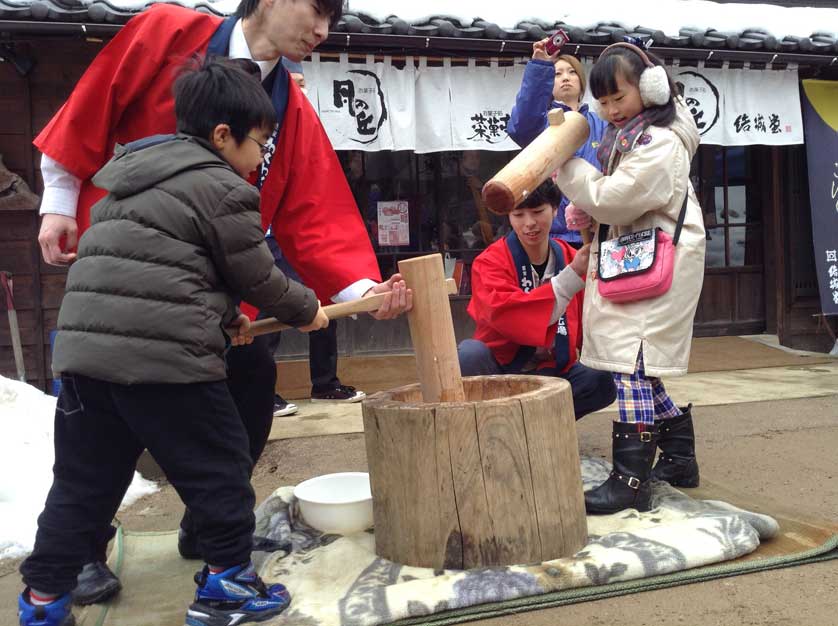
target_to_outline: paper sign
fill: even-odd
[[[388,201],[377,203],[378,213],[378,240],[379,246],[404,246],[409,245],[409,213],[407,201]]]

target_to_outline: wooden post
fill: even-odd
[[[406,283],[414,292],[413,309],[407,314],[412,342],[416,356],[418,374],[424,402],[459,402],[465,399],[450,306],[446,289],[443,262],[440,253],[400,261],[397,266]]]
[[[575,112],[563,113],[561,109],[553,109],[548,115],[549,125],[538,137],[515,157],[483,187],[482,196],[489,209],[499,214],[509,213],[566,161],[570,159],[587,138],[589,134],[589,126],[584,116]]]

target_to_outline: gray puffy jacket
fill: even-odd
[[[92,180],[110,193],[92,208],[92,223],[79,242],[78,259],[70,268],[60,312],[53,358],[53,372],[79,374],[120,384],[209,382],[226,379],[224,352],[228,342],[222,329],[235,318],[238,297],[289,324],[299,326],[312,322],[318,306],[313,291],[288,279],[276,267],[264,237],[259,210],[259,194],[201,139],[179,135],[150,138],[117,149],[113,158]]]

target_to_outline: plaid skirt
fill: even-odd
[[[617,398],[620,422],[633,423],[653,424],[655,419],[659,420],[675,417],[682,414],[678,408],[669,396],[660,378],[647,377],[644,372],[642,349],[638,354],[635,372],[630,375],[618,373],[613,373],[614,380],[617,388]]]

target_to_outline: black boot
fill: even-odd
[[[586,511],[590,514],[610,514],[626,509],[633,508],[639,511],[648,511],[650,507],[651,490],[650,481],[651,470],[656,448],[657,426],[632,423],[613,422],[612,447],[613,471],[607,480],[601,485],[585,494]]]
[[[659,428],[659,436],[657,444],[661,452],[651,474],[654,479],[666,482],[675,487],[693,488],[699,486],[699,470],[695,453],[695,442],[693,424],[691,414],[691,404],[685,408],[681,408],[683,415],[672,418],[654,421]]]

